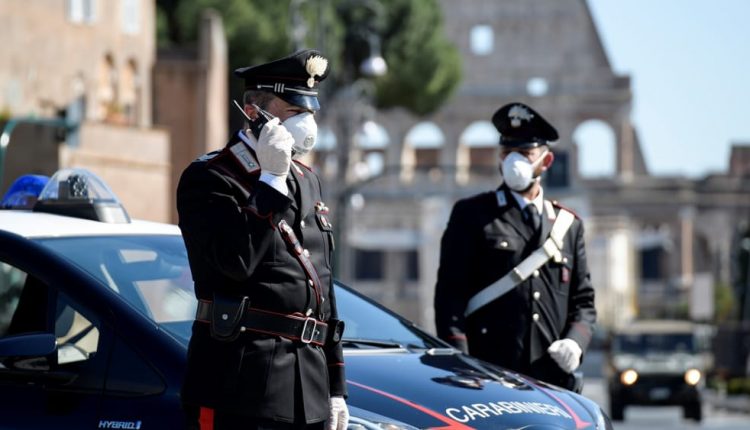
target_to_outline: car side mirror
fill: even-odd
[[[55,336],[48,333],[34,333],[30,334],[25,334],[10,336],[4,338],[0,338],[0,357],[40,357],[50,355],[55,351],[57,346]]]

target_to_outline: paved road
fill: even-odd
[[[697,429],[726,430],[750,430],[750,415],[718,410],[709,405],[704,405],[703,413],[705,419],[700,423],[682,419],[682,410],[678,407],[661,407],[655,408],[630,406],[625,409],[625,421],[614,423],[615,430],[647,430],[651,429],[668,430]],[[608,402],[606,384],[602,378],[586,378],[584,386],[583,394],[596,402],[607,412]]]

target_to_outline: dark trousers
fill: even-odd
[[[186,416],[187,430],[323,430],[325,427],[325,421],[311,424],[297,423],[288,423],[256,418],[223,412],[208,408],[183,405]]]

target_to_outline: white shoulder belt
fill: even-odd
[[[536,270],[543,265],[551,258],[558,263],[562,261],[561,251],[563,247],[563,239],[576,217],[571,212],[561,208],[556,217],[549,236],[540,248],[533,252],[519,264],[505,275],[473,296],[468,302],[464,316],[468,316],[485,305],[501,297],[530,276]],[[549,211],[551,205],[546,205]]]

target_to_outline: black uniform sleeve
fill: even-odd
[[[586,257],[583,235],[584,230],[581,221],[577,220],[578,227],[576,232],[575,239],[576,265],[573,269],[570,291],[568,299],[568,314],[564,337],[575,340],[584,352],[587,348],[592,338],[594,324],[596,320],[596,312],[594,298],[594,289],[591,283]]]
[[[466,338],[464,312],[469,298],[464,287],[466,285],[471,262],[473,258],[473,251],[477,248],[471,243],[474,235],[468,222],[470,215],[465,205],[460,200],[454,206],[449,220],[441,241],[440,261],[435,292],[434,305],[437,336],[464,352],[469,352]]]
[[[273,240],[275,222],[292,203],[291,198],[280,193],[265,183],[258,181],[246,201],[240,201],[242,195],[228,178],[200,163],[194,163],[182,174],[177,192],[177,205],[179,217],[179,224],[192,259],[197,257],[224,275],[237,281],[245,280],[251,275],[262,258],[269,241]]]
[[[341,342],[333,344],[329,344],[324,347],[324,350],[328,367],[330,395],[347,397],[345,370],[343,350]],[[338,314],[334,289],[332,284],[331,286],[328,299],[330,308],[330,319],[338,320]]]

